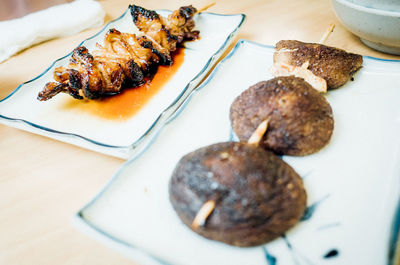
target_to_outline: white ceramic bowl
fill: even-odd
[[[400,55],[400,11],[391,11],[369,7],[354,3],[347,0],[331,0],[336,14],[345,27],[350,31],[361,38],[361,41],[368,46],[383,52]]]
[[[400,0],[346,0],[349,2],[366,7],[370,7],[371,8],[384,10],[389,11],[393,11],[400,12]]]

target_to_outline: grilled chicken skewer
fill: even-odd
[[[92,55],[83,45],[74,50],[68,68],[62,66],[55,69],[54,74],[54,78],[58,83],[53,82],[47,83],[43,91],[40,92],[38,96],[39,100],[46,100],[61,92],[68,93],[75,98],[80,99],[84,97],[92,99],[107,95],[115,94],[120,92],[123,85],[137,86],[143,84],[146,73],[150,73],[152,68],[158,61],[158,57],[152,53],[150,49],[143,48],[136,38],[135,34],[122,33],[114,29],[110,29],[110,31],[106,34],[103,47],[97,44],[99,50],[95,50]]]
[[[182,7],[165,19],[159,16],[156,12],[135,6],[135,10],[140,10],[139,14],[146,14],[133,16],[134,21],[145,25],[148,19],[148,24],[159,26],[160,31],[150,31],[146,27],[144,34],[138,37],[134,34],[122,33],[115,29],[110,29],[105,37],[103,46],[97,44],[97,49],[91,53],[83,46],[74,49],[68,67],[59,67],[55,69],[54,74],[55,82],[48,82],[38,96],[38,100],[45,101],[60,93],[67,93],[77,99],[94,99],[120,93],[124,87],[133,87],[141,85],[145,82],[146,77],[153,75],[156,71],[159,64],[164,65],[172,65],[171,52],[176,51],[176,45],[186,40],[191,40],[198,37],[199,31],[191,31],[194,27],[193,17],[196,12],[195,7]],[[154,24],[155,21],[162,21],[162,24]],[[146,35],[147,31],[151,35]]]

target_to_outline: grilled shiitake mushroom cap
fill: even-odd
[[[333,132],[334,124],[332,110],[326,99],[301,78],[290,76],[288,77],[279,77],[257,83],[246,90],[239,96],[234,101],[231,106],[230,113],[230,118],[233,129],[238,137],[242,141],[247,141],[253,132],[262,121],[268,120],[268,128],[259,145],[280,155],[288,155],[301,156],[311,154],[316,152],[323,148],[329,141]]]
[[[181,220],[195,232],[207,238],[242,247],[254,246],[268,242],[280,236],[298,222],[304,212],[306,204],[306,193],[304,189],[302,180],[296,172],[280,158],[262,148],[245,143],[231,142],[215,144],[201,148],[184,156],[177,165],[171,178],[169,187],[170,201]],[[206,201],[215,201],[215,208],[208,217],[204,225],[195,229],[191,225],[199,210]]]
[[[274,54],[274,63],[277,68],[281,64],[300,67],[305,63],[308,63],[308,68],[313,74],[326,80],[328,89],[334,89],[340,87],[350,80],[354,73],[358,71],[362,66],[363,59],[361,55],[349,53],[341,49],[316,43],[306,43],[294,40],[281,40],[276,45],[276,51]]]

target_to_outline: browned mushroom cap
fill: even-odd
[[[351,78],[353,74],[361,68],[363,60],[362,56],[357,54],[349,53],[341,49],[316,43],[306,43],[294,40],[281,40],[276,45],[276,51],[274,54],[274,64],[283,64],[300,67],[306,62],[308,65],[307,69],[309,69],[313,74],[326,80],[328,89],[332,89],[337,88],[345,84]]]
[[[294,170],[280,158],[262,148],[244,143],[232,142],[226,142],[204,147],[186,155],[179,161],[173,173],[169,186],[170,200],[175,210],[183,222],[197,233],[207,238],[242,247],[259,245],[272,240],[281,235],[296,224],[303,214],[306,204],[306,195],[302,180]],[[191,224],[197,213],[204,203],[211,200],[215,202],[215,207],[213,211],[208,217],[204,225],[194,229]]]
[[[277,154],[281,154],[299,156],[315,153],[325,146],[329,141],[333,130],[334,124],[332,110],[325,98],[302,79],[292,76],[287,77],[279,77],[266,81],[260,82],[252,86],[235,99],[231,106],[230,113],[230,118],[233,129],[241,141],[247,141],[253,132],[263,120],[269,119],[268,129],[261,141],[260,146],[271,150]]]

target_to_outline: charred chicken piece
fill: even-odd
[[[316,43],[306,43],[294,40],[281,40],[276,45],[276,51],[274,54],[274,65],[272,69],[273,76],[284,76],[293,75],[304,78],[307,81],[320,92],[326,92],[327,89],[334,89],[343,85],[351,78],[353,74],[361,68],[363,60],[361,55],[350,53],[340,49]]]
[[[111,29],[106,35],[103,48],[101,45],[97,44],[98,50],[93,51],[94,57],[98,60],[104,62],[112,61],[118,63],[122,68],[124,73],[127,77],[126,81],[129,81],[129,85],[139,85],[143,83],[143,78],[148,74],[153,72],[159,62],[158,57],[148,48],[143,47],[141,41],[137,39],[136,34],[122,33],[115,29]]]
[[[186,40],[192,40],[198,38],[199,31],[193,31],[194,25],[193,17],[196,12],[195,8],[191,6],[182,7],[178,10],[175,11],[165,19],[159,15],[154,11],[150,10],[134,5],[130,5],[129,8],[135,24],[139,30],[146,35],[140,37],[145,40],[144,46],[150,49],[150,43],[154,53],[155,53],[160,57],[161,63],[168,65],[172,63],[171,57],[170,53],[176,50],[176,45]]]
[[[196,11],[194,7],[182,7],[170,15],[168,19],[164,19],[155,12],[136,6],[130,6],[134,20],[140,30],[144,30],[144,34],[138,37],[134,34],[122,33],[115,29],[109,30],[105,37],[103,46],[97,43],[97,50],[90,52],[83,46],[79,47],[74,50],[68,66],[55,68],[54,75],[55,82],[48,82],[38,96],[38,100],[45,101],[60,93],[67,93],[77,99],[87,98],[92,99],[120,93],[122,88],[139,86],[145,82],[145,78],[154,74],[157,70],[158,65],[168,65],[172,64],[171,52],[176,51],[176,45],[185,40],[197,38],[199,31],[192,31],[194,24],[193,17]]]
[[[74,49],[68,67],[59,67],[54,70],[54,79],[59,83],[49,82],[45,87],[38,95],[38,99],[42,101],[49,99],[61,92],[69,94],[75,98],[80,99],[86,98],[93,99],[109,95],[120,93],[123,86],[137,86],[144,83],[144,77],[151,72],[152,66],[158,63],[158,57],[149,49],[142,47],[134,34],[122,33],[115,29],[110,29],[106,35],[104,41],[104,47],[98,44],[96,49],[92,54],[83,46]]]
[[[48,100],[49,99],[53,97],[59,93],[66,93],[70,95],[74,98],[77,99],[83,99],[83,97],[79,94],[79,90],[74,88],[70,85],[66,83],[49,82],[45,85],[44,89],[40,92],[39,93],[37,98],[42,101]],[[71,77],[73,74],[75,73],[71,73]]]
[[[186,40],[194,40],[198,38],[200,31],[194,30],[195,24],[193,18],[197,11],[195,7],[191,6],[184,6],[179,8],[179,10],[175,10],[173,13],[168,16],[168,19],[164,20],[165,26],[168,31],[177,39],[177,44],[181,43]]]
[[[231,142],[215,144],[201,148],[184,156],[176,166],[169,184],[169,194],[171,202],[180,219],[195,232],[207,238],[242,247],[254,246],[266,243],[280,236],[297,223],[303,214],[306,204],[306,193],[304,189],[302,180],[296,172],[280,158],[262,148],[245,143]],[[215,207],[204,224],[195,229],[191,226],[192,222],[199,210],[206,201],[215,201]]]
[[[133,20],[138,29],[145,34],[143,37],[140,37],[144,43],[144,47],[152,49],[154,53],[158,55],[160,59],[160,63],[164,65],[168,65],[172,64],[172,60],[170,52],[176,49],[175,42],[172,35],[169,32],[164,26],[161,20],[162,18],[154,11],[143,8],[139,6],[133,5],[129,6]]]
[[[287,77],[279,77],[257,83],[246,90],[234,100],[231,106],[230,113],[230,118],[233,130],[241,141],[247,141],[262,121],[268,120],[268,127],[266,132],[261,139],[260,146],[272,151],[277,154],[284,155],[302,156],[314,153],[323,148],[329,141],[333,132],[334,124],[332,109],[326,99],[317,91],[301,78],[291,76]]]

